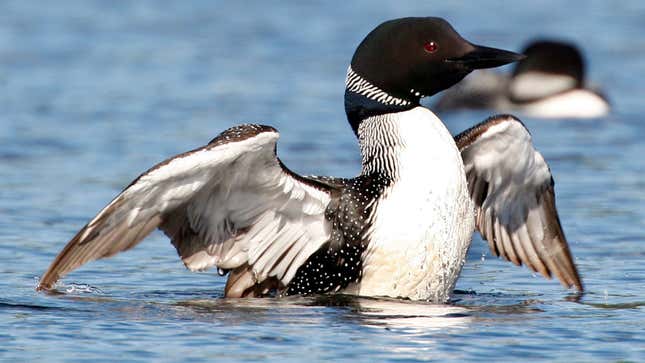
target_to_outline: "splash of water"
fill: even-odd
[[[52,289],[61,292],[68,294],[105,294],[102,290],[97,287],[92,286],[88,284],[80,283],[73,283],[65,284],[59,281],[55,283]],[[38,286],[40,281],[40,277],[34,277],[34,289]]]

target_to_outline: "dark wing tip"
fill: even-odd
[[[51,290],[55,284],[65,272],[61,272],[61,270],[71,269],[75,268],[69,266],[69,255],[75,246],[79,244],[82,235],[86,232],[88,225],[86,225],[72,238],[54,260],[40,279],[37,288],[36,286],[36,291]]]
[[[558,268],[554,272],[563,285],[569,288],[573,286],[580,292],[584,292],[584,288],[578,270],[571,253],[570,248],[561,225],[560,219],[557,211],[555,197],[554,186],[549,185],[543,195],[542,204],[544,207],[548,225],[554,230],[553,240],[555,241],[555,248],[557,252],[553,262]]]
[[[55,284],[60,278],[60,274],[57,270],[56,262],[55,261],[41,277],[35,291],[47,291],[52,290]]]
[[[46,281],[45,278],[47,276],[43,276],[43,277],[39,283],[36,288],[36,291],[48,291],[52,289],[55,282],[59,278],[48,278]]]
[[[582,293],[585,291],[584,286],[581,280],[576,271],[576,274],[575,279],[573,283],[573,285],[576,289],[578,292]],[[568,286],[571,287],[571,286],[572,285]]]

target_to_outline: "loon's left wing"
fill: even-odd
[[[580,292],[584,289],[569,249],[556,209],[552,175],[547,164],[542,156],[533,146],[529,132],[519,120],[509,115],[494,116],[456,136],[455,141],[461,153],[465,168],[470,194],[476,206],[476,227],[484,239],[488,240],[491,251],[496,255],[501,256],[517,265],[523,264],[549,278],[553,274],[567,287],[575,286]]]
[[[262,295],[274,288],[286,287],[307,259],[331,238],[331,226],[325,215],[326,208],[338,192],[335,186],[342,182],[320,178],[321,182],[295,174],[283,165],[276,155],[276,145],[279,134],[273,127],[260,125],[240,125],[224,131],[207,145],[175,156],[151,168],[134,181],[73,237],[55,259],[40,281],[38,290],[50,290],[59,278],[87,262],[110,256],[133,247],[157,227],[168,235],[185,265],[192,270],[201,270],[214,266],[230,272],[225,291],[226,297],[241,297]]]

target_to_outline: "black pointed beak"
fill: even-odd
[[[467,68],[472,70],[476,69],[491,68],[500,66],[521,60],[527,57],[525,55],[516,53],[509,51],[488,47],[474,45],[474,49],[471,51],[459,57],[450,58],[445,61],[453,63],[452,62],[461,64]]]

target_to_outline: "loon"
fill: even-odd
[[[245,124],[224,131],[205,146],[169,158],[140,175],[92,219],[63,248],[39,282],[37,290],[54,290],[57,279],[87,262],[130,249],[157,227],[169,237],[187,269],[201,271],[215,266],[221,275],[228,274],[224,295],[228,297],[256,297],[339,293],[447,302],[461,270],[475,229],[489,242],[492,252],[518,265],[523,264],[549,278],[554,274],[564,286],[583,289],[556,211],[552,176],[542,155],[533,148],[529,132],[517,118],[509,115],[494,116],[453,138],[439,118],[420,104],[420,99],[452,86],[475,69],[500,66],[521,59],[523,55],[469,43],[441,18],[400,18],[380,24],[359,44],[346,76],[345,105],[348,121],[359,142],[363,168],[356,178],[301,176],[288,169],[275,154],[279,131],[267,125]]]
[[[541,39],[530,42],[522,52],[527,58],[518,62],[511,75],[492,72],[479,72],[468,77],[451,89],[443,94],[433,108],[438,111],[461,109],[492,109],[503,112],[518,112],[529,116],[541,118],[597,118],[607,115],[612,107],[602,92],[587,84],[585,77],[585,62],[580,50],[572,43],[549,39]]]

